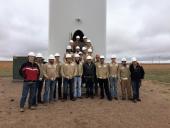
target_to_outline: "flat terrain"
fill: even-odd
[[[114,100],[110,102],[106,100],[102,100],[98,98],[93,99],[87,99],[85,98],[74,102],[72,101],[63,102],[59,101],[56,102],[47,106],[39,105],[36,110],[30,110],[26,108],[26,110],[23,114],[19,112],[19,100],[21,93],[22,87],[22,83],[17,82],[13,83],[11,78],[1,78],[0,81],[0,128],[57,128],[114,128],[112,127],[119,128],[170,128],[170,108],[169,110],[170,103],[170,86],[168,85],[161,84],[157,82],[148,81],[144,81],[141,90],[141,97],[142,101],[135,104],[130,101],[116,101]]]
[[[93,100],[84,98],[80,100],[80,99],[74,102],[72,101],[63,102],[59,101],[56,102],[47,106],[39,105],[36,110],[29,110],[26,105],[26,110],[23,114],[19,112],[19,100],[21,95],[22,87],[22,82],[12,82],[12,77],[5,77],[7,76],[11,76],[12,65],[4,61],[3,68],[0,62],[0,69],[6,68],[6,74],[0,73],[5,76],[0,77],[0,128],[64,128],[170,128],[170,79],[169,75],[170,71],[170,65],[143,65],[146,71],[146,79],[143,83],[141,89],[141,96],[142,102],[134,103],[130,101],[124,101],[120,100],[116,101],[114,100],[110,102],[106,100],[107,99],[102,100],[97,97]],[[0,70],[1,72],[5,72],[2,70]]]

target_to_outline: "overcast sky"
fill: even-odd
[[[120,57],[129,57],[136,56],[142,60],[143,59],[147,60],[153,58],[159,58],[170,59],[170,0],[108,0],[107,17],[107,37],[108,41],[107,48],[107,55],[109,56],[113,53]],[[46,53],[48,46],[48,0],[0,0],[0,59],[8,59],[15,55],[26,55],[30,51]]]

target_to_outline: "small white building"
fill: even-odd
[[[50,7],[49,36],[49,54],[59,52],[62,56],[65,52],[66,46],[68,45],[69,41],[74,34],[77,30],[81,30],[77,33],[81,32],[91,40],[95,51],[95,53],[99,53],[105,55],[106,55],[106,0],[50,0]]]

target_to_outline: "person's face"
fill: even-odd
[[[126,65],[126,61],[122,61],[122,64],[125,65]]]
[[[92,52],[88,52],[89,55],[92,55]]]
[[[76,49],[76,52],[79,52],[80,50],[81,49]]]
[[[87,59],[87,62],[90,63],[91,63],[91,59]]]
[[[79,41],[80,39],[81,38],[76,38],[76,41]]]
[[[96,57],[96,61],[100,61],[100,57]]]
[[[101,63],[104,63],[104,59],[102,57],[100,60]]]
[[[70,42],[70,46],[73,47],[74,43],[72,42]]]
[[[59,58],[61,57],[57,56],[55,57],[56,61],[59,61]]]
[[[67,58],[67,62],[70,63],[72,62],[72,58]]]
[[[67,52],[71,53],[71,49],[67,49]]]
[[[113,58],[111,59],[113,64],[114,63],[116,62],[116,58]]]
[[[49,59],[49,63],[52,64],[54,63],[54,59]]]
[[[133,65],[137,65],[137,61],[133,61],[133,63],[132,61]]]
[[[83,39],[85,41],[83,42],[87,42],[87,38]]]
[[[75,60],[78,61],[81,59],[79,57],[75,57]]]
[[[32,63],[35,61],[35,57],[33,56],[28,56],[28,61]]]
[[[36,59],[38,63],[42,63],[42,58],[41,57],[37,57]]]

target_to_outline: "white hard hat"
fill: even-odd
[[[90,42],[92,41],[88,39],[87,42],[91,43]]]
[[[126,58],[122,58],[122,62],[125,61],[127,61]]]
[[[75,41],[71,40],[68,42],[72,43]]]
[[[35,53],[34,52],[30,52],[29,51],[28,56],[34,56],[35,58]]]
[[[43,55],[41,53],[37,53],[36,57],[39,58],[37,57],[42,58],[43,58]]]
[[[116,58],[118,57],[116,55],[112,55],[111,58],[111,59]]]
[[[68,44],[67,49],[71,49],[71,46],[69,45]]]
[[[87,39],[87,37],[85,36],[83,36],[83,39]]]
[[[87,59],[88,60],[92,60],[92,57],[91,56],[87,56],[86,60]]]
[[[80,51],[79,54],[80,55],[84,54]]]
[[[80,49],[80,47],[78,46],[76,46],[76,49]]]
[[[82,49],[83,51],[87,49],[88,48],[84,47]]]
[[[61,54],[57,53],[56,52],[55,57],[60,57],[60,55]]]
[[[100,57],[100,59],[104,59],[105,58],[102,54]]]
[[[54,60],[55,59],[54,55],[50,54],[48,59],[50,59]]]
[[[80,39],[80,36],[76,36],[76,39]]]
[[[91,53],[92,51],[91,47],[90,49],[89,47],[88,52]]]
[[[137,61],[137,58],[136,57],[132,57],[131,61],[132,59],[132,62]]]
[[[78,54],[74,54],[75,59],[76,58],[79,58],[81,56]]]
[[[70,54],[66,54],[66,58],[72,58],[72,55]]]

